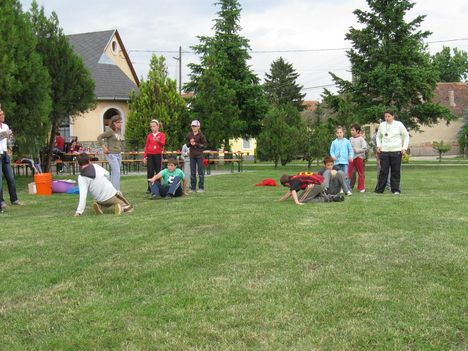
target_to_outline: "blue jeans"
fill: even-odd
[[[14,178],[13,171],[10,164],[10,159],[8,155],[4,153],[2,160],[0,176],[0,183],[2,183],[2,174],[4,175],[7,183],[9,194],[11,204],[12,203],[18,200],[16,191],[16,187]],[[3,187],[4,186],[0,185],[0,203],[4,202],[3,191]]]
[[[177,176],[173,180],[172,184],[164,185],[162,183],[158,182],[154,182],[151,186],[151,190],[152,196],[159,196],[164,197],[168,195],[170,195],[174,197],[181,196],[183,192],[182,185],[182,180],[181,178]]]
[[[198,171],[199,180],[198,183],[199,189],[204,189],[204,172],[203,157],[197,158],[192,158],[191,156],[190,160],[191,182],[191,187],[190,185],[191,190],[195,191],[197,182],[196,179],[197,169]]]
[[[0,194],[3,194],[3,184],[2,173],[4,172],[0,172]],[[0,154],[0,167],[3,168],[3,154]]]
[[[110,179],[112,184],[116,190],[120,191],[120,184],[121,162],[121,155],[119,154],[108,154],[107,153],[106,158],[109,164],[111,171],[111,179]]]

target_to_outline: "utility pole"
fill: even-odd
[[[179,47],[179,56],[177,57],[173,57],[174,59],[178,61],[179,65],[179,94],[181,94],[182,90],[182,49],[180,45]]]

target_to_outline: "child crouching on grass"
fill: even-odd
[[[339,202],[344,201],[344,196],[340,195],[330,195],[325,193],[325,188],[323,184],[323,176],[307,172],[301,172],[292,176],[285,174],[280,178],[281,184],[289,189],[278,201],[284,201],[291,197],[296,205],[303,205],[304,203],[315,202]],[[303,191],[300,197],[298,196],[298,192],[302,190]]]
[[[103,210],[106,208],[113,207],[116,215],[133,212],[133,207],[123,195],[121,192],[116,190],[108,178],[109,178],[109,172],[102,167],[96,164],[92,164],[88,155],[84,153],[77,156],[77,161],[80,168],[80,175],[78,176],[79,194],[79,203],[75,213],[76,217],[81,216],[85,210],[88,191],[90,193],[95,201],[93,204],[94,213],[98,215],[103,214]]]
[[[149,179],[148,180],[150,184],[151,188],[151,193],[152,199],[157,200],[163,198],[169,200],[174,197],[178,197],[183,195],[183,191],[184,173],[181,169],[177,168],[177,160],[173,158],[169,158],[167,165],[167,168],[161,171],[156,175]],[[160,178],[163,182],[157,182]]]

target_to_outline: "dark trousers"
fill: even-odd
[[[389,171],[390,173],[390,185],[392,193],[400,192],[400,183],[401,161],[402,157],[401,152],[382,152],[379,154],[380,162],[380,171],[377,185],[374,191],[378,193],[383,193],[385,189],[387,182]]]
[[[157,174],[161,171],[162,165],[162,155],[160,154],[147,154],[147,179],[153,178],[152,177],[156,174]],[[151,190],[149,182],[148,183],[148,190]]]
[[[168,195],[175,197],[181,196],[183,194],[182,179],[179,177],[175,177],[173,180],[172,184],[168,185],[164,185],[159,182],[156,182],[151,185],[151,192],[153,196],[159,196],[164,197]]]
[[[191,183],[191,187],[190,185],[191,190],[195,191],[197,183],[196,179],[197,169],[199,178],[198,185],[199,189],[204,189],[204,172],[203,157],[197,158],[192,158],[191,156],[190,161]]]
[[[6,180],[8,188],[10,200],[11,202],[12,203],[18,200],[16,191],[16,187],[14,178],[13,171],[10,164],[10,159],[8,155],[4,153],[3,160],[1,167],[1,171]],[[0,187],[0,203],[5,201],[4,200],[3,193],[3,189],[1,185]],[[0,175],[0,182],[2,181],[2,177]]]

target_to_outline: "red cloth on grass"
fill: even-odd
[[[270,178],[268,178],[261,181],[261,182],[256,184],[256,186],[277,186],[277,184],[274,179]]]

